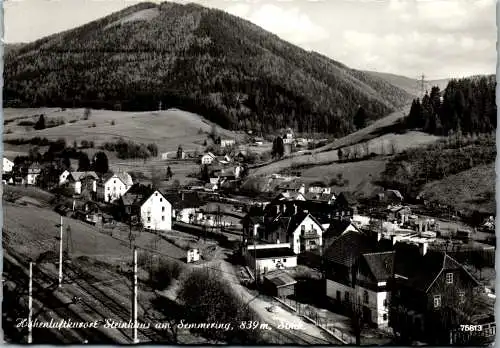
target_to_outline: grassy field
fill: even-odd
[[[423,187],[422,194],[425,199],[443,204],[455,206],[457,209],[467,211],[477,211],[495,215],[496,210],[495,191],[495,181],[496,177],[495,168],[495,163],[476,167],[469,170],[450,176],[438,181],[432,182]]]
[[[4,109],[4,120],[8,124],[4,125],[4,139],[16,139],[21,138],[44,137],[53,140],[60,138],[65,138],[68,144],[72,144],[75,139],[79,143],[83,140],[94,141],[96,147],[107,141],[112,141],[121,137],[127,140],[143,143],[156,143],[160,152],[176,151],[178,146],[182,145],[186,150],[203,150],[203,142],[212,128],[212,124],[199,115],[175,109],[157,112],[123,112],[104,110],[92,110],[89,120],[83,120],[84,109],[67,109],[63,111],[59,108],[23,109],[8,109]],[[37,131],[30,127],[19,125],[19,122],[26,121],[36,122],[41,113],[45,114],[46,124],[53,119],[63,119],[66,123],[62,125]],[[218,133],[223,137],[240,138],[242,135],[217,127]],[[9,146],[8,150],[15,151],[17,147]]]

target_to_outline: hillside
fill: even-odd
[[[68,144],[72,144],[75,140],[79,145],[82,140],[93,141],[96,147],[104,143],[121,138],[139,143],[155,143],[158,147],[160,152],[169,151],[176,151],[178,146],[182,145],[185,150],[203,150],[203,143],[212,128],[212,124],[198,115],[183,111],[174,109],[158,112],[131,112],[100,110],[93,110],[89,120],[82,119],[83,109],[70,109],[62,110],[58,108],[24,109],[14,109],[6,108],[4,112],[5,125],[4,130],[8,134],[4,134],[5,146],[7,150],[19,150],[20,146],[8,144],[9,140],[16,139],[30,139],[35,137],[46,138],[50,140],[55,140],[59,138],[65,138]],[[66,122],[56,127],[39,130],[34,130],[32,126],[22,126],[23,122],[37,122],[38,115],[43,113],[48,123],[52,120],[62,120]],[[238,135],[230,131],[217,127],[218,133],[222,136],[230,137],[238,139]]]
[[[421,193],[423,199],[441,204],[454,206],[458,210],[468,213],[475,211],[494,215],[496,211],[495,190],[495,180],[496,176],[494,162],[489,164],[475,167],[471,169],[447,177],[441,180],[432,182],[424,186]]]
[[[352,117],[361,105],[371,120],[381,118],[412,100],[410,94],[379,77],[349,68],[343,64],[316,53],[306,51],[285,41],[249,22],[220,11],[192,4],[163,3],[159,5],[142,3],[74,29],[49,36],[21,47],[6,57],[4,95],[5,105],[15,107],[38,107],[43,106],[84,107],[138,111],[156,110],[161,101],[163,108],[176,107],[203,115],[227,129],[251,129],[267,132],[290,126],[301,132],[320,131],[342,136],[353,131]]]
[[[373,71],[364,71],[368,74],[385,80],[391,84],[401,89],[414,96],[421,96],[421,91],[420,82],[417,77],[411,78],[405,76],[388,73]],[[429,91],[434,86],[438,86],[441,91],[445,89],[450,79],[441,79],[437,80],[430,80],[425,82],[424,88]]]

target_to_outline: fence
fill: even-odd
[[[294,311],[300,316],[304,317],[315,325],[324,330],[331,335],[336,338],[340,340],[346,344],[355,344],[356,341],[354,336],[339,329],[335,325],[336,321],[334,319],[330,319],[326,317],[321,316],[316,308],[309,305],[300,303],[295,300],[285,297],[273,297],[276,301],[286,306],[290,310]]]

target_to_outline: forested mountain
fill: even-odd
[[[421,101],[417,98],[413,102],[406,123],[409,128],[420,128],[429,133],[439,135],[446,135],[453,131],[467,134],[488,133],[496,129],[497,121],[496,96],[496,78],[494,74],[489,76],[475,76],[468,78],[450,80],[445,90],[441,92],[438,86],[432,88],[429,94],[425,94]]]
[[[4,96],[5,106],[36,106],[89,107],[128,110],[155,110],[161,102],[163,108],[176,107],[198,113],[228,129],[253,129],[266,132],[289,126],[300,132],[322,131],[341,136],[354,130],[353,117],[361,106],[369,119],[376,119],[411,101],[412,96],[381,78],[353,69],[319,54],[306,51],[285,41],[249,22],[221,11],[194,5],[142,3],[74,29],[47,37],[25,45],[6,56]]]

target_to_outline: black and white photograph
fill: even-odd
[[[2,1],[2,144],[2,333],[4,344],[62,345],[401,346],[495,346],[496,140],[497,1],[489,0],[6,0]]]

